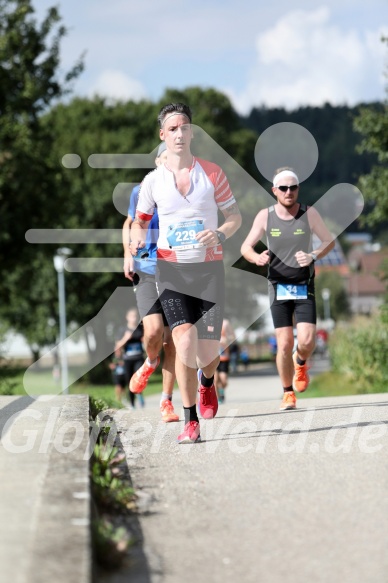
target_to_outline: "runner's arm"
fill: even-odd
[[[155,206],[155,202],[153,196],[153,190],[152,173],[146,176],[141,185],[138,195],[136,210],[131,227],[131,236],[130,251],[132,255],[136,255],[139,249],[145,248],[146,242],[146,237],[148,228],[153,216]]]
[[[145,248],[146,236],[147,232],[152,216],[145,216],[137,211],[135,219],[132,223],[131,230],[131,236],[130,251],[132,255],[137,255],[138,249]]]
[[[268,249],[261,253],[257,253],[254,248],[256,244],[260,241],[266,232],[268,216],[268,209],[264,209],[258,213],[254,221],[251,229],[241,247],[241,253],[244,258],[251,263],[261,266],[268,264],[270,259]]]
[[[217,232],[220,232],[224,234],[226,239],[232,236],[238,229],[241,225],[241,215],[236,203],[234,203],[227,208],[221,210],[225,218],[225,220],[223,224],[215,230],[206,229],[198,233],[196,237],[197,241],[201,242],[205,247],[212,247],[219,244],[219,240]]]
[[[124,276],[128,279],[133,280],[134,268],[134,262],[133,257],[130,250],[130,231],[132,223],[132,219],[129,215],[125,221],[123,225],[122,232],[122,238],[124,253],[124,266],[123,264]]]
[[[119,339],[116,340],[115,345],[115,351],[122,348],[126,343],[132,337],[134,330],[131,331],[127,329],[127,330],[124,331],[123,336]]]
[[[139,187],[135,186],[132,191],[130,198],[128,211],[128,215],[123,225],[122,232],[122,239],[124,254],[124,264],[123,268],[125,277],[133,281],[134,268],[134,264],[133,257],[130,250],[130,241],[131,243],[130,232],[131,226],[133,222],[133,218],[135,215],[138,199]]]
[[[320,259],[327,255],[335,246],[335,240],[333,236],[329,230],[326,226],[321,216],[315,208],[310,207],[307,212],[310,226],[314,234],[318,237],[322,244],[316,249],[311,250],[317,257],[317,259]]]
[[[227,239],[233,235],[240,227],[242,223],[242,218],[238,206],[236,202],[235,202],[229,206],[221,211],[224,216],[225,220],[223,224],[217,230],[225,234]]]

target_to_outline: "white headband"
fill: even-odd
[[[273,185],[276,187],[278,183],[279,179],[284,178],[294,178],[297,182],[297,184],[299,184],[299,180],[297,175],[292,171],[288,170],[283,170],[276,175],[273,180]]]
[[[162,127],[169,118],[176,115],[182,115],[186,117],[190,124],[190,120],[189,118],[185,113],[176,111],[169,115],[163,120]]]

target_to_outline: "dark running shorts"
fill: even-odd
[[[276,300],[276,284],[273,284],[273,291],[271,285],[269,288],[271,307],[271,311],[274,327],[275,328],[288,327],[292,327],[298,323],[307,323],[316,324],[316,308],[314,283],[310,283],[308,286],[307,295],[308,295],[307,299],[293,300]]]
[[[126,385],[126,378],[124,374],[119,374],[113,373],[112,376],[113,384],[115,385],[119,385],[120,387],[124,389]]]
[[[155,277],[148,274],[141,274],[139,283],[136,287],[136,301],[141,320],[148,315],[155,314],[159,314],[162,316],[164,325],[167,326],[168,324],[160,303],[157,292]]]
[[[229,372],[229,361],[220,361],[218,365],[217,370],[218,372],[222,372],[228,374]]]
[[[180,325],[188,323],[195,325],[197,329],[199,339],[220,339],[224,310],[224,266],[222,261],[187,264],[181,264],[158,260],[157,265],[156,277],[161,304],[171,330]]]

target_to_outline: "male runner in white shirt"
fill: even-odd
[[[200,441],[200,431],[196,408],[197,379],[196,370],[198,364],[202,370],[199,392],[199,407],[202,417],[208,419],[216,416],[218,404],[214,383],[214,376],[219,360],[219,345],[224,309],[224,273],[222,243],[236,232],[241,224],[241,216],[224,172],[215,164],[194,157],[190,148],[192,137],[191,112],[187,104],[171,103],[162,108],[158,117],[160,127],[159,136],[167,145],[167,163],[148,174],[142,183],[136,215],[131,231],[131,251],[134,256],[144,246],[145,236],[156,205],[158,209],[159,223],[158,256],[156,278],[160,300],[171,330],[177,354],[176,375],[181,394],[185,415],[185,425],[183,433],[178,436],[178,443],[190,443]],[[224,214],[225,220],[218,230],[218,209]]]

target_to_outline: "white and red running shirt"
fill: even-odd
[[[152,218],[155,206],[157,206],[159,218],[158,258],[173,262],[184,263],[196,263],[220,260],[223,258],[222,246],[208,247],[200,246],[195,239],[195,234],[200,230],[209,229],[213,231],[217,229],[218,223],[218,209],[223,211],[236,202],[225,174],[218,165],[195,157],[190,172],[190,187],[187,195],[183,196],[177,189],[173,172],[163,165],[150,172],[144,179],[141,185],[136,213],[140,219],[148,221]]]

